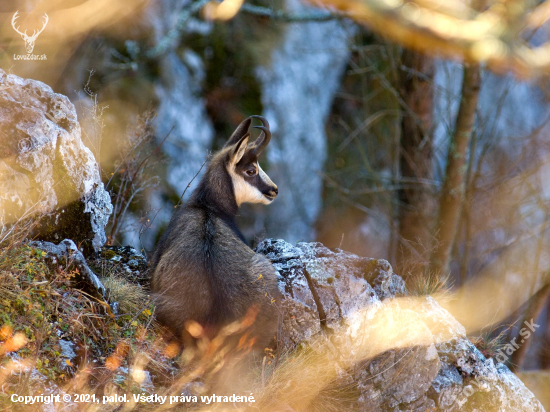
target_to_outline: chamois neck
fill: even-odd
[[[193,193],[190,200],[190,204],[198,207],[205,208],[222,217],[233,221],[238,211],[238,206],[235,198],[232,181],[228,173],[221,172],[209,169],[202,178],[198,186]]]

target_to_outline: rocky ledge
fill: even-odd
[[[278,272],[280,289],[284,291],[282,342],[284,348],[295,348],[299,345],[306,345],[322,359],[335,368],[334,378],[328,379],[328,386],[353,388],[353,400],[348,405],[349,409],[373,412],[422,411],[481,411],[485,412],[544,411],[542,405],[517,377],[505,366],[485,357],[466,337],[465,329],[431,297],[408,297],[402,278],[395,274],[387,261],[359,257],[339,250],[331,250],[318,243],[299,243],[294,246],[282,240],[266,239],[258,245],[257,252],[265,254],[273,263]]]
[[[279,305],[282,325],[278,338],[280,359],[277,368],[254,394],[257,400],[253,410],[302,410],[390,412],[435,411],[531,412],[545,411],[541,404],[516,376],[505,366],[485,357],[467,338],[463,327],[430,296],[408,296],[403,279],[395,274],[387,261],[360,257],[337,249],[331,250],[318,243],[299,243],[294,246],[282,240],[267,239],[259,244],[256,251],[266,255],[276,268],[283,298]],[[87,262],[71,240],[65,240],[58,245],[46,242],[32,242],[31,247],[42,250],[45,261],[56,268],[74,265],[90,287],[96,287],[97,297],[105,296],[113,312],[129,318],[126,328],[134,324],[137,315],[125,312],[113,299],[107,282],[105,294],[101,280],[92,271],[115,272],[117,278],[124,276],[128,282],[142,288],[146,266],[145,258],[132,248],[104,248],[98,256]],[[145,368],[148,379],[138,386],[138,392],[144,394],[162,394],[167,390],[157,373],[148,371],[152,364]],[[130,379],[130,364],[121,359],[116,366],[110,365],[110,374],[121,382]],[[40,390],[46,394],[61,390],[53,383],[34,382],[30,373],[29,384],[31,391]],[[78,337],[63,334],[63,345],[73,348]],[[193,389],[187,385],[177,390],[193,395]],[[104,358],[92,360],[103,370]],[[74,368],[82,368],[74,358],[71,364]],[[201,384],[202,377],[196,377],[193,385]],[[137,306],[137,314],[148,305]],[[119,387],[119,393],[127,393],[125,387]],[[171,360],[165,359],[161,361],[170,365]],[[112,404],[110,411],[119,406]]]

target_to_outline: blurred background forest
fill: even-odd
[[[240,224],[251,246],[266,237],[322,242],[327,246],[389,261],[410,287],[436,294],[444,289],[457,309],[452,313],[472,333],[489,342],[498,335],[505,343],[519,333],[514,325],[533,318],[542,328],[513,355],[511,367],[518,369],[550,369],[549,229],[550,217],[550,97],[547,73],[550,54],[547,49],[549,4],[539,1],[440,2],[432,0],[405,1],[323,1],[314,6],[299,0],[207,2],[203,0],[13,0],[0,3],[0,66],[9,73],[46,82],[55,92],[67,95],[77,108],[85,142],[100,164],[104,182],[112,197],[114,211],[107,232],[111,244],[129,245],[150,253],[180,199],[189,197],[208,153],[222,146],[237,124],[252,113],[268,118],[274,135],[262,165],[279,189],[279,197],[271,206],[243,206]],[[45,12],[50,20],[37,38],[33,53],[48,56],[42,61],[14,60],[14,54],[24,54],[24,42],[11,24],[16,10],[21,31],[42,27]]]

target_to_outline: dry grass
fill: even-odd
[[[505,330],[495,336],[490,333],[484,333],[479,336],[474,337],[470,337],[470,340],[476,347],[487,359],[492,358],[497,354],[498,350],[504,346],[503,339],[506,336],[507,330]]]
[[[7,398],[9,393],[26,393],[41,392],[36,375],[71,393],[82,390],[86,393],[93,393],[113,384],[120,388],[126,384],[128,380],[117,377],[117,369],[122,366],[128,366],[143,356],[165,361],[162,355],[163,343],[157,336],[157,328],[152,322],[152,307],[141,306],[139,316],[121,315],[117,317],[112,313],[108,304],[72,287],[71,280],[75,273],[58,266],[52,269],[45,260],[46,253],[20,243],[9,249],[2,249],[0,263],[0,325],[2,332],[0,336],[0,361],[4,369],[0,383],[5,390],[0,396],[0,410],[10,410],[16,406]],[[138,306],[137,300],[144,298],[134,291],[128,305],[134,308]],[[69,342],[74,353],[70,357],[62,346],[64,342]],[[155,364],[157,375],[164,369]]]
[[[435,295],[440,297],[450,292],[450,278],[449,274],[443,276],[432,273],[418,273],[408,278],[407,286],[410,294],[414,296],[430,296]]]
[[[130,314],[135,315],[150,306],[150,299],[142,287],[133,283],[118,275],[112,274],[101,280],[107,291],[107,297],[110,302],[118,302],[119,306],[120,312],[124,314]]]
[[[160,144],[156,145],[153,122],[157,113],[150,109],[137,118],[134,126],[127,131],[125,138],[117,142],[120,156],[117,160],[113,171],[105,187],[111,192],[113,207],[113,212],[110,218],[108,236],[111,243],[123,232],[137,229],[130,227],[125,227],[125,217],[132,207],[136,208],[141,198],[147,190],[156,187],[159,182],[154,169],[162,159],[160,148],[169,135],[166,136]]]

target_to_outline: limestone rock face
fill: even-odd
[[[86,252],[97,251],[106,241],[104,229],[112,209],[110,198],[101,181],[98,165],[91,151],[82,143],[80,126],[77,120],[75,108],[66,96],[54,93],[50,87],[43,83],[9,74],[0,69],[0,233],[6,232],[20,220],[34,215],[42,216],[37,231],[39,238],[58,242],[67,237],[82,245]]]
[[[319,172],[323,170],[328,151],[325,126],[335,94],[338,88],[350,54],[349,42],[356,31],[355,26],[346,22],[332,20],[325,22],[306,22],[288,25],[283,39],[271,54],[270,65],[257,68],[257,77],[261,85],[263,114],[269,121],[274,137],[267,149],[269,168],[267,172],[274,182],[284,184],[285,190],[281,190],[277,199],[265,212],[270,217],[266,219],[267,232],[293,242],[302,239],[314,239],[314,223],[321,208],[323,180]],[[300,13],[315,12],[314,3],[300,0],[284,0],[284,7],[289,13]]]
[[[279,286],[284,295],[281,305],[283,323],[280,337],[284,350],[304,346],[315,355],[316,360],[327,365],[318,380],[335,368],[337,378],[326,382],[326,387],[353,388],[355,395],[353,403],[345,408],[351,410],[382,412],[411,411],[500,411],[544,411],[542,405],[515,375],[505,366],[485,357],[467,338],[463,327],[431,297],[408,297],[402,278],[395,274],[387,261],[360,257],[337,249],[331,250],[318,243],[298,243],[294,246],[282,240],[266,239],[255,249],[269,258],[278,272]],[[300,371],[296,371],[296,379],[300,380]]]

